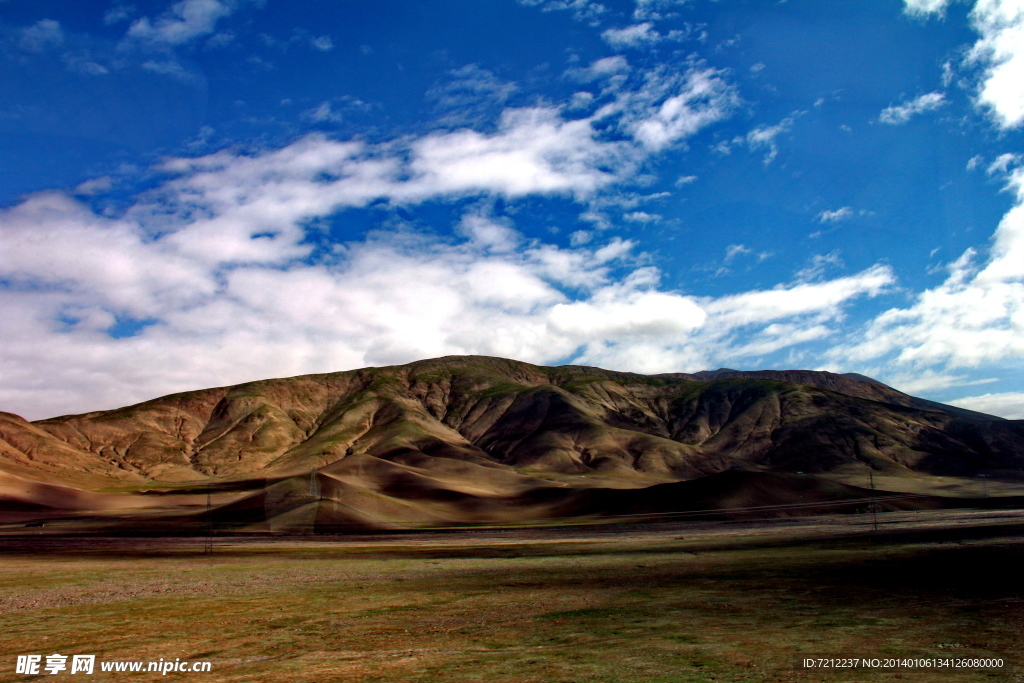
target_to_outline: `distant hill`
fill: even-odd
[[[640,481],[687,479],[731,469],[828,473],[851,468],[966,475],[1024,466],[1024,424],[922,402],[867,378],[812,371],[711,372],[649,376],[576,366],[544,367],[498,358],[470,356],[442,358],[395,366],[263,381],[171,395],[120,409],[28,422],[12,414],[0,414],[0,469],[15,475],[88,487],[107,482],[226,480],[290,475],[328,466],[373,470],[372,463],[388,462],[434,470],[452,470],[483,488],[541,473],[596,474]]]
[[[1000,417],[990,415],[911,396],[897,390],[874,379],[855,373],[837,374],[825,371],[789,370],[741,371],[724,368],[690,374],[682,373],[661,374],[655,376],[698,381],[711,381],[721,379],[747,378],[752,379],[767,379],[816,387],[855,397],[908,407],[944,412],[965,419],[987,421],[1005,419]]]
[[[99,533],[204,533],[210,522],[237,531],[305,532],[312,530],[374,529],[572,519],[621,519],[635,514],[781,516],[827,512],[863,512],[872,493],[828,478],[877,472],[892,476],[951,475],[1019,476],[1024,466],[1024,421],[1001,420],[920,401],[864,377],[805,371],[715,372],[648,376],[578,366],[544,367],[498,358],[470,356],[441,358],[402,365],[261,381],[170,395],[128,407],[30,422],[10,413],[0,413],[0,524],[44,526]],[[884,505],[906,508],[945,506],[948,501],[885,495]]]

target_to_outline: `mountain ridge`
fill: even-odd
[[[400,365],[259,381],[169,395],[118,409],[27,422],[9,413],[0,418],[0,465],[57,472],[68,467],[82,474],[136,481],[165,481],[288,473],[326,465],[356,455],[395,459],[446,458],[492,468],[526,468],[570,474],[648,475],[680,479],[736,467],[835,469],[840,461],[867,463],[877,451],[884,466],[971,471],[1016,450],[1006,445],[1005,420],[965,420],[951,412],[923,409],[884,385],[816,371],[713,371],[688,375],[676,373],[649,376],[582,366],[545,367],[506,359],[477,356],[452,356]]]
[[[817,387],[856,397],[925,410],[935,410],[966,419],[977,420],[1004,420],[1004,418],[912,396],[898,390],[875,379],[856,373],[833,373],[826,371],[800,370],[773,370],[743,371],[726,368],[710,371],[702,371],[695,373],[670,373],[655,375],[661,377],[688,378],[697,381],[706,381],[729,378],[765,378]]]
[[[210,522],[237,531],[304,533],[311,530],[390,529],[456,525],[537,523],[667,514],[785,515],[865,511],[865,489],[840,483],[865,481],[869,474],[917,481],[932,475],[1018,479],[1024,476],[1024,421],[965,419],[950,412],[875,400],[906,395],[844,376],[801,371],[713,371],[718,377],[649,376],[582,366],[545,367],[493,357],[453,356],[400,365],[258,381],[173,394],[116,409],[30,421],[0,412],[0,520],[124,533],[202,533]],[[900,494],[884,498],[899,509],[945,506],[949,501]],[[855,397],[808,381],[868,395]]]

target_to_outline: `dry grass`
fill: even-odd
[[[419,534],[356,539],[219,540],[214,555],[201,555],[201,541],[131,539],[91,542],[48,539],[0,539],[1,681],[40,679],[13,674],[15,654],[95,653],[102,659],[181,659],[213,661],[212,674],[121,674],[114,679],[98,674],[87,680],[168,680],[289,682],[358,681],[468,682],[473,681],[886,681],[890,680],[951,681],[1023,680],[1016,671],[874,672],[861,670],[810,675],[793,669],[794,654],[883,656],[996,655],[1016,662],[1024,637],[1024,586],[1018,577],[1024,551],[1016,526],[986,526],[977,520],[905,535],[853,536],[831,533],[829,525],[772,526],[769,534],[751,525],[694,524],[642,529]]]

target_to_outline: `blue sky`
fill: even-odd
[[[0,408],[34,418],[123,405],[170,392],[271,377],[390,364],[449,354],[489,354],[544,364],[578,363],[648,373],[718,368],[804,368],[862,372],[911,393],[1005,416],[1024,419],[1024,1],[457,0],[324,3],[239,0],[0,2]]]

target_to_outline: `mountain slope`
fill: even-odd
[[[449,357],[404,365],[263,381],[172,395],[121,409],[28,422],[9,414],[0,415],[0,469],[24,476],[76,482],[84,487],[116,478],[125,482],[215,480],[289,476],[349,460],[369,459],[433,470],[472,468],[479,480],[494,479],[512,491],[533,473],[586,474],[637,479],[635,484],[686,479],[734,468],[831,473],[852,468],[968,475],[1024,467],[1024,427],[1020,422],[963,420],[946,413],[879,401],[873,389],[840,384],[841,392],[775,380],[760,372],[703,381],[675,375],[653,377],[572,366],[549,368],[488,357]],[[811,377],[796,370],[785,375],[796,381]]]
[[[942,412],[965,419],[985,421],[1003,420],[1003,418],[940,403],[908,395],[869,377],[855,373],[838,374],[825,371],[789,370],[741,371],[723,368],[717,370],[694,373],[672,373],[655,375],[659,377],[705,382],[723,379],[766,379],[810,386],[854,397],[923,410]]]

